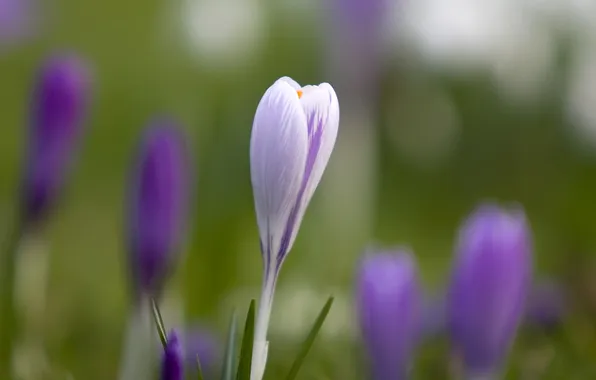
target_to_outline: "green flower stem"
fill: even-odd
[[[18,327],[17,319],[15,313],[14,291],[15,285],[15,275],[17,256],[19,248],[24,232],[23,224],[20,218],[15,222],[9,235],[3,253],[2,261],[0,264],[0,379],[12,379],[12,363],[14,339],[17,335]]]
[[[122,354],[118,378],[120,380],[127,380],[150,379],[156,357],[155,356],[158,351],[154,344],[155,334],[150,299],[143,297],[135,308],[131,310],[125,333],[121,356]]]

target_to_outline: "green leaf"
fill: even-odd
[[[286,375],[286,380],[291,380],[295,379],[309,351],[313,344],[315,339],[323,324],[330,310],[334,300],[333,296],[329,297],[329,298],[316,319],[314,324],[307,337],[303,343],[301,348],[287,376]]]
[[[153,316],[157,329],[163,348],[165,349],[167,345],[167,337],[162,317],[157,303],[154,298],[151,298],[151,305]]]
[[[226,346],[222,371],[221,380],[233,380],[234,370],[236,351],[236,340],[237,320],[237,316],[236,311],[233,311],[229,326]]]
[[[242,344],[240,355],[240,360],[236,380],[250,380],[252,359],[255,321],[255,302],[254,298],[251,302],[246,319]]]
[[[197,366],[197,371],[198,375],[197,379],[200,380],[204,380],[203,373],[202,374],[202,369],[199,356],[197,354],[196,358]]]

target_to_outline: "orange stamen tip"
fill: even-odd
[[[301,90],[297,90],[298,98],[300,99],[302,97],[303,93],[303,91]]]

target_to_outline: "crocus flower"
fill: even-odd
[[[418,279],[416,265],[408,251],[378,253],[366,256],[362,262],[357,281],[357,309],[362,335],[368,354],[373,380],[397,380],[406,378],[413,351],[416,345],[421,314],[421,295]]]
[[[184,138],[171,120],[156,120],[146,131],[140,147],[137,164],[134,169],[130,198],[131,207],[129,216],[130,264],[137,293],[153,296],[158,296],[162,288],[165,278],[172,267],[183,236],[189,203],[189,169]]]
[[[162,356],[161,375],[160,380],[183,380],[184,372],[183,350],[179,340],[178,334],[173,330],[168,336],[168,340]]]
[[[484,205],[477,210],[464,225],[460,233],[458,250],[449,293],[449,324],[453,344],[462,356],[466,376],[472,379],[496,376],[515,337],[517,328],[523,316],[531,278],[532,266],[530,232],[523,210],[505,211],[493,205]]]
[[[33,223],[39,220],[48,210],[57,197],[62,186],[83,128],[90,88],[90,78],[84,63],[74,57],[59,56],[51,58],[42,66],[35,84],[30,112],[29,134],[23,182],[23,216],[26,222]]]
[[[336,95],[332,87],[326,83],[315,86],[302,87],[287,76],[276,81],[265,93],[258,106],[253,124],[250,146],[251,177],[264,266],[263,286],[256,322],[252,369],[252,380],[260,380],[263,376],[267,353],[267,331],[276,280],[281,266],[293,244],[307,206],[322,176],[334,146],[338,131],[339,117],[339,107]]]

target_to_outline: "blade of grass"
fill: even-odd
[[[236,340],[237,320],[237,316],[236,311],[233,311],[228,330],[227,342],[225,351],[222,371],[221,376],[221,380],[233,380],[234,370],[236,351]]]
[[[151,307],[153,316],[159,336],[161,342],[164,349],[166,348],[167,344],[167,337],[162,317],[157,303],[154,298],[151,298]]]
[[[253,299],[250,304],[245,324],[244,333],[242,341],[242,345],[240,355],[240,359],[236,379],[239,380],[250,380],[253,350],[253,346],[255,317],[255,300]]]
[[[315,339],[323,324],[330,310],[333,303],[334,298],[335,297],[331,296],[321,310],[307,337],[303,343],[301,348],[287,376],[286,375],[286,380],[294,380],[296,377],[305,359],[313,344]]]

